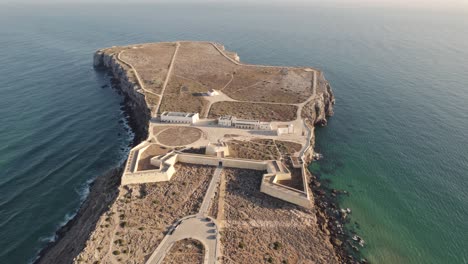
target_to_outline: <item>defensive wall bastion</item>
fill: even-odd
[[[176,171],[175,164],[180,163],[184,163],[211,166],[219,166],[231,168],[265,171],[260,187],[260,191],[273,197],[284,200],[288,202],[308,208],[312,208],[312,197],[309,192],[307,176],[308,174],[306,167],[302,164],[301,172],[302,176],[303,189],[299,190],[279,183],[281,181],[291,179],[291,172],[279,161],[273,160],[261,161],[255,160],[212,156],[200,154],[195,154],[183,153],[176,151],[172,151],[164,155],[161,155],[151,158],[151,164],[158,169],[139,171],[137,169],[137,162],[142,152],[149,146],[149,142],[144,142],[133,149],[132,153],[127,161],[120,185],[138,184],[170,181]]]

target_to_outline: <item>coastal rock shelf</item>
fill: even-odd
[[[79,263],[161,263],[170,259],[168,245],[175,243],[184,248],[181,252],[197,252],[198,256],[187,256],[200,262],[205,254],[206,263],[242,263],[246,261],[284,263],[312,262],[339,263],[344,261],[342,246],[332,242],[337,240],[328,229],[327,221],[309,184],[311,179],[316,180],[306,169],[314,156],[314,127],[326,125],[328,116],[333,114],[334,95],[322,72],[309,67],[290,67],[242,64],[237,53],[227,51],[218,43],[181,41],[176,42],[152,43],[102,49],[94,54],[94,66],[98,69],[107,69],[113,77],[112,86],[125,95],[125,103],[137,139],[123,170],[121,184],[116,198],[107,200],[108,211],[99,211],[87,224],[96,226],[92,232],[73,241],[69,239],[78,233],[80,221],[74,221],[55,243],[42,252],[38,263],[74,262]],[[93,210],[91,203],[85,203],[78,215],[85,215]],[[59,251],[65,247],[73,249],[65,253]]]

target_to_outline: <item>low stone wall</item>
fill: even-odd
[[[221,158],[210,156],[195,154],[170,153],[159,159],[161,163],[161,168],[157,170],[151,170],[131,173],[127,172],[122,177],[122,185],[149,183],[154,182],[169,181],[175,173],[175,164],[179,162],[209,166],[219,166],[221,161],[223,167],[246,169],[254,170],[267,171],[262,180],[260,191],[269,195],[306,208],[311,208],[312,204],[309,196],[304,168],[303,169],[304,191],[298,190],[276,183],[279,180],[287,180],[291,178],[289,171],[283,172],[274,168],[272,161],[259,161],[243,159]],[[153,157],[151,163],[155,162]]]
[[[309,198],[308,194],[292,188],[283,185],[275,184],[276,179],[275,175],[264,176],[260,189],[260,191],[271,196],[306,208],[312,208],[313,205]]]
[[[220,160],[219,158],[202,155],[186,154],[177,154],[176,162],[186,163],[202,165],[213,166],[218,166]]]
[[[197,164],[203,165],[218,166],[220,161],[222,162],[222,166],[226,167],[246,169],[259,170],[268,170],[268,161],[258,161],[243,159],[221,158],[203,155],[189,154],[177,154],[177,162]]]
[[[249,160],[233,159],[223,159],[223,166],[228,167],[245,169],[260,170],[267,170],[267,162],[258,162]]]
[[[172,176],[173,173],[171,174],[162,171],[156,170],[147,170],[149,171],[145,171],[133,173],[125,173],[122,177],[121,181],[121,185],[137,184],[158,182],[169,181]],[[175,170],[172,171],[175,172]]]
[[[275,176],[275,184],[278,181],[287,180],[291,179],[291,175],[287,173],[277,173]]]
[[[309,172],[305,164],[303,164],[302,169],[302,176],[304,192],[305,192],[309,200],[313,200],[313,196],[311,195],[310,194],[308,185],[309,179],[308,174],[309,176]]]

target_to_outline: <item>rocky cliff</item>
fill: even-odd
[[[122,92],[125,97],[125,107],[127,108],[127,112],[130,116],[130,124],[136,136],[135,140],[137,144],[148,137],[148,124],[151,117],[151,111],[146,101],[145,96],[138,84],[132,69],[131,69],[123,63],[118,60],[118,52],[114,52],[110,49],[108,50],[98,50],[94,55],[94,67],[97,69],[107,70],[113,75],[112,86]]]
[[[36,264],[51,264],[72,263],[75,257],[83,250],[91,232],[96,229],[96,224],[102,214],[108,210],[108,206],[113,204],[118,194],[118,187],[120,184],[120,177],[124,168],[120,167],[111,170],[105,174],[97,177],[90,187],[89,195],[76,214],[76,216],[56,232],[57,239],[49,244],[39,253],[37,259],[33,261]]]
[[[110,171],[104,175],[97,177],[95,182],[90,187],[90,194],[79,209],[75,217],[56,232],[57,239],[44,248],[39,254],[34,263],[72,263],[74,259],[83,249],[92,231],[96,229],[96,223],[100,217],[114,202],[118,194],[118,189],[123,168],[119,167]],[[135,77],[130,69],[125,64],[118,62],[117,53],[112,51],[112,48],[107,50],[99,50],[94,55],[94,67],[98,70],[108,70],[112,77],[112,87],[125,96],[125,100],[124,105],[126,112],[129,116],[129,123],[135,135],[134,146],[148,137],[148,124],[151,117],[150,110],[147,105],[144,94],[141,93]]]
[[[325,78],[321,71],[318,75],[316,97],[311,101],[305,105],[302,111],[302,118],[305,119],[308,126],[312,131],[311,135],[310,142],[311,147],[304,153],[304,157],[306,162],[311,162],[313,159],[315,143],[315,132],[314,126],[323,126],[327,125],[327,117],[334,115],[333,107],[335,102],[335,98],[331,87],[329,83]]]

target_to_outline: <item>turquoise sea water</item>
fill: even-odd
[[[272,6],[143,5],[17,6],[0,6],[0,263],[25,263],[31,260],[59,226],[77,209],[90,180],[117,164],[124,156],[129,137],[125,130],[119,105],[121,98],[108,88],[101,88],[107,81],[105,76],[92,70],[92,54],[97,48],[143,42],[181,40],[209,40],[221,42],[229,49],[238,52],[243,62],[279,65],[308,65],[321,68],[334,89],[337,100],[335,115],[326,127],[317,130],[318,149],[326,158],[311,167],[323,177],[331,179],[333,188],[347,189],[351,195],[342,199],[342,205],[353,209],[352,220],[361,224],[358,233],[368,242],[363,255],[375,263],[467,263],[468,233],[468,172],[468,14],[463,11],[440,10],[434,11],[309,5],[300,7]]]

